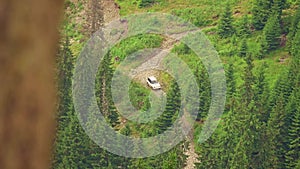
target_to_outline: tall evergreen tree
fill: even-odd
[[[243,75],[244,82],[242,86],[242,92],[241,90],[242,98],[241,97],[243,103],[244,102],[247,107],[252,100],[254,95],[253,86],[254,80],[255,78],[252,72],[253,66],[254,68],[252,56],[250,55],[248,55],[247,58],[245,58],[247,65],[244,70],[244,77]]]
[[[241,22],[238,24],[237,33],[238,36],[241,37],[246,37],[251,33],[250,31],[250,27],[248,17],[247,15],[244,15],[242,18]]]
[[[246,56],[248,52],[248,47],[247,42],[245,37],[241,42],[241,44],[239,50],[239,56],[242,57],[246,57]]]
[[[234,105],[235,98],[236,92],[236,80],[234,76],[234,65],[231,63],[230,63],[227,69],[226,73],[227,81],[226,79],[227,85],[227,96],[226,111],[227,111],[231,110]]]
[[[236,81],[234,75],[234,66],[231,62],[229,65],[226,73],[227,77],[227,81],[228,87],[227,86],[228,91],[227,94],[229,98],[232,98],[234,95],[236,91]]]
[[[167,101],[166,105],[165,110],[161,116],[157,119],[157,125],[159,132],[160,133],[161,133],[168,129],[168,127],[171,127],[174,121],[174,118],[172,117],[177,117],[181,105],[180,90],[178,84],[174,81],[173,81],[168,92],[167,97]]]
[[[270,116],[270,118],[268,122],[268,130],[269,134],[271,137],[269,141],[270,145],[270,150],[273,155],[270,159],[269,163],[273,163],[273,168],[284,168],[285,156],[285,152],[286,150],[284,146],[285,139],[284,136],[286,131],[284,131],[285,121],[286,115],[285,117],[284,102],[284,98],[282,93],[277,101],[275,106]]]
[[[199,87],[199,112],[197,118],[197,120],[200,120],[204,118],[207,114],[209,109],[211,94],[209,78],[206,69],[203,67],[204,66],[199,64],[196,69],[196,72],[195,72],[197,80],[197,83]]]
[[[262,30],[267,22],[267,19],[268,21],[271,5],[271,1],[267,0],[255,0],[254,3],[254,5],[252,9],[253,19],[253,26],[254,26],[256,30]]]
[[[230,7],[228,3],[227,3],[224,11],[221,15],[220,22],[219,20],[218,27],[218,32],[219,36],[223,37],[224,38],[229,37],[234,34],[235,31],[233,25],[232,26],[233,21],[231,8]]]
[[[292,21],[292,23],[289,29],[288,40],[288,47],[291,48],[292,46],[292,44],[294,40],[295,34],[296,34],[298,29],[299,29],[298,25],[300,20],[300,8],[298,7]]]
[[[263,35],[263,40],[264,40],[266,44],[265,45],[267,46],[264,46],[265,50],[273,50],[277,48],[280,44],[280,41],[281,29],[278,17],[278,14],[271,15],[267,22],[265,28],[264,26]]]
[[[269,92],[270,92],[268,83],[266,82],[265,75],[265,71],[267,67],[266,63],[264,61],[264,64],[260,66],[258,74],[255,85],[254,86],[254,101],[255,101],[258,112],[258,116],[261,122],[265,122],[266,123],[269,117],[269,113],[270,109],[269,104]]]
[[[291,98],[291,99],[295,100],[294,103],[296,103],[295,107],[293,107],[297,109],[294,111],[292,111],[291,118],[291,124],[289,125],[288,134],[288,151],[286,154],[286,167],[291,169],[296,168],[297,164],[297,160],[298,162],[300,159],[300,115],[300,103],[299,105],[300,99],[300,90],[298,89],[296,89],[294,93]]]
[[[280,19],[281,21],[282,11],[282,10],[286,8],[286,0],[274,0],[272,1],[272,5],[271,10],[272,8],[272,13],[274,13],[278,14],[279,21]]]

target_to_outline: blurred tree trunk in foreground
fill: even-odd
[[[55,55],[58,37],[58,25],[60,20],[63,4],[63,0],[0,0],[0,169],[16,169],[21,168],[32,169],[42,169],[49,168],[51,157],[51,150],[55,126],[54,118],[55,102],[54,71]]]

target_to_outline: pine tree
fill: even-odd
[[[232,26],[233,21],[231,8],[230,8],[229,4],[227,4],[224,11],[221,15],[221,16],[218,26],[218,32],[219,36],[223,37],[221,38],[225,38],[229,37],[234,34],[235,31],[233,25]]]
[[[248,48],[246,39],[244,38],[241,43],[239,51],[239,56],[242,57],[246,57],[246,56],[248,52]]]
[[[197,120],[201,120],[202,119],[207,115],[210,103],[211,94],[210,85],[207,72],[203,65],[198,65],[195,72],[197,80],[197,83],[199,87],[199,112],[197,116]]]
[[[158,121],[157,125],[159,132],[160,133],[161,133],[168,129],[168,127],[171,127],[174,121],[173,117],[174,117],[178,115],[181,104],[180,91],[178,84],[174,81],[173,81],[168,92],[167,97],[167,101],[166,105],[165,110],[161,116],[161,117],[156,120]]]
[[[296,107],[296,111],[292,112],[291,117],[291,125],[289,125],[288,136],[288,151],[286,154],[286,167],[292,169],[296,167],[297,163],[300,159],[300,153],[299,155],[300,149],[300,106],[299,102],[300,100],[300,91],[299,89],[295,89],[297,90],[295,93],[295,97],[292,97],[292,99],[295,99]]]
[[[269,17],[270,11],[269,13],[271,6],[271,1],[267,0],[255,0],[254,3],[254,5],[252,9],[253,19],[253,26],[254,26],[256,30],[262,30],[267,22],[267,21]]]
[[[234,66],[231,62],[228,67],[228,69],[226,73],[228,88],[227,86],[228,91],[227,94],[229,98],[232,98],[234,95],[236,91],[236,83],[234,75]]]
[[[267,65],[265,62],[260,66],[254,89],[254,100],[256,104],[258,111],[258,116],[261,122],[267,122],[267,121],[269,117],[269,113],[270,109],[269,104],[269,88],[265,78],[265,71],[267,67]]]
[[[236,81],[234,75],[234,65],[231,63],[230,63],[227,69],[226,73],[227,81],[226,79],[227,85],[227,97],[226,110],[227,111],[231,110],[234,105],[233,104],[235,98],[236,88]]]
[[[266,53],[267,55],[268,48],[268,44],[264,35],[262,36],[261,36],[259,40],[260,40],[259,43],[260,41],[259,46],[260,44],[259,48],[259,52],[257,57],[259,58],[257,59],[263,59],[265,55]]]
[[[269,163],[273,164],[273,168],[284,168],[285,154],[285,150],[286,152],[284,145],[285,140],[284,136],[286,135],[284,129],[286,115],[285,117],[284,102],[283,104],[284,100],[282,93],[277,101],[275,106],[270,116],[270,118],[268,122],[268,130],[269,134],[271,137],[269,141],[270,145],[270,150],[273,155],[270,159]]]
[[[264,28],[263,33],[263,37],[266,43],[265,50],[273,50],[277,48],[280,44],[280,40],[281,30],[279,21],[278,16],[278,14],[271,15],[267,22],[265,27]]]
[[[58,59],[58,85],[59,93],[58,91],[59,103],[58,111],[59,113],[59,121],[61,120],[65,117],[66,113],[70,111],[72,101],[71,92],[72,80],[74,64],[74,58],[70,49],[69,39],[67,37],[64,43],[63,47],[60,51]]]
[[[250,31],[250,27],[248,19],[248,16],[246,15],[244,15],[241,21],[238,25],[237,34],[239,37],[248,37],[251,32]]]
[[[244,79],[244,82],[242,86],[242,90],[241,93],[243,97],[242,96],[242,101],[244,102],[246,106],[252,101],[254,94],[253,88],[254,78],[252,71],[252,70],[254,66],[252,62],[253,62],[252,56],[250,55],[248,55],[246,59],[245,57],[245,60],[247,64],[247,66],[245,67],[243,79]]]
[[[58,112],[58,120],[59,124],[57,128],[57,138],[55,142],[55,155],[53,161],[53,166],[57,166],[63,161],[67,159],[64,159],[64,153],[66,146],[64,143],[68,138],[66,138],[65,133],[65,129],[69,124],[71,120],[70,119],[69,115],[72,110],[73,104],[72,105],[71,88],[72,82],[71,80],[73,73],[72,74],[73,68],[73,57],[70,49],[69,48],[69,41],[67,37],[62,48],[59,53],[58,62],[58,88],[59,90],[58,95],[59,99]]]
[[[288,46],[291,50],[292,44],[294,40],[295,35],[299,27],[298,26],[300,19],[300,8],[298,7],[296,12],[293,18],[292,23],[289,30],[288,39]]]
[[[296,32],[294,37],[292,43],[291,53],[293,57],[293,62],[297,63],[295,64],[300,64],[300,52],[299,48],[300,42],[300,21],[298,25],[297,24],[297,28],[298,30]]]
[[[274,13],[278,14],[279,21],[280,19],[281,21],[282,11],[282,10],[286,8],[286,0],[273,0],[271,10],[272,8],[272,13]]]

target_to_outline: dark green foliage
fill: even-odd
[[[250,54],[249,56],[248,54],[247,58],[245,58],[247,65],[244,70],[244,77],[243,75],[244,82],[242,86],[241,94],[243,95],[242,100],[247,106],[252,100],[254,96],[253,85],[255,78],[252,72],[253,66],[254,68],[253,61],[253,60]]]
[[[242,57],[246,57],[248,52],[248,47],[246,39],[244,38],[241,42],[239,49],[239,56]]]
[[[271,6],[271,1],[267,0],[255,0],[254,3],[254,5],[252,11],[253,15],[253,19],[252,22],[254,27],[258,30],[262,30],[264,27],[269,17],[270,10]]]
[[[196,76],[199,88],[199,110],[200,108],[197,118],[197,120],[200,120],[204,118],[207,114],[209,109],[210,103],[211,94],[209,78],[207,72],[205,68],[199,64],[197,67],[195,74]]]
[[[167,101],[166,105],[165,110],[161,116],[157,119],[157,125],[159,133],[161,133],[167,130],[169,126],[170,128],[177,117],[178,117],[181,104],[180,91],[178,84],[174,81],[173,81],[170,87],[170,89],[168,93],[167,94]]]
[[[220,22],[219,20],[218,27],[218,35],[222,37],[222,38],[226,38],[231,36],[233,35],[235,31],[233,25],[232,26],[233,21],[231,8],[230,8],[229,4],[227,4],[222,14],[221,15]]]
[[[273,0],[272,7],[272,14],[278,14],[279,20],[281,20],[282,12],[282,10],[286,8],[287,4],[287,0]]]
[[[291,169],[296,168],[297,164],[297,163],[300,159],[300,153],[299,155],[300,149],[300,104],[299,106],[300,100],[300,90],[298,89],[296,89],[291,98],[291,102],[294,102],[295,104],[292,108],[296,109],[294,111],[290,110],[287,111],[290,112],[291,112],[291,118],[289,127],[288,132],[288,151],[286,154],[286,164],[287,168]]]
[[[292,46],[291,51],[290,49],[292,55],[294,58],[293,62],[294,61],[295,62],[299,62],[300,58],[299,55],[300,57],[300,45],[299,47],[300,43],[300,30],[299,32],[300,26],[300,22],[297,27],[297,32],[296,30],[295,35],[292,42]]]
[[[227,88],[228,90],[227,95],[231,98],[233,97],[236,91],[236,83],[234,75],[234,65],[231,63],[230,63],[227,70],[226,74],[228,87]]]
[[[248,17],[247,15],[244,15],[241,21],[240,22],[239,24],[238,22],[237,35],[240,37],[248,37],[251,32],[250,31],[250,26],[249,22]]]
[[[281,20],[282,11],[286,6],[286,0],[255,0],[254,3],[254,5],[252,9],[253,17],[252,23],[256,30],[262,30],[266,24],[270,17],[274,16],[275,15],[277,16],[279,21]]]
[[[285,0],[254,0],[254,5],[251,14],[246,11],[241,11],[242,16],[237,15],[233,17],[229,4],[221,14],[217,28],[213,27],[214,18],[205,17],[205,12],[215,7],[209,7],[203,10],[196,6],[183,9],[175,8],[171,12],[198,26],[213,26],[204,29],[219,51],[226,70],[227,86],[227,95],[226,108],[217,129],[207,142],[195,146],[201,163],[197,164],[197,168],[249,168],[253,169],[276,168],[300,168],[299,150],[300,108],[300,32],[300,11],[298,7],[290,27],[289,14],[293,12],[294,8],[281,12],[287,6]],[[59,52],[58,63],[58,85],[59,93],[57,138],[55,144],[52,168],[133,168],[149,169],[156,168],[184,168],[185,157],[180,143],[170,151],[157,156],[141,159],[130,159],[111,154],[97,146],[85,133],[80,125],[73,107],[71,89],[73,65],[75,60],[67,37]],[[167,105],[162,115],[154,121],[147,124],[137,124],[121,117],[112,100],[110,89],[112,75],[116,66],[130,54],[144,48],[156,48],[161,46],[164,37],[157,35],[150,34],[146,35],[139,35],[122,41],[113,48],[100,64],[95,85],[97,102],[107,121],[115,130],[124,135],[144,138],[154,136],[167,130],[179,115],[180,99],[179,86],[173,80],[167,94]],[[211,92],[209,78],[206,70],[187,45],[179,44],[174,49],[182,60],[187,61],[196,78],[199,87],[200,107],[195,128],[200,130],[203,124],[207,119],[207,113],[210,107]],[[135,108],[146,111],[151,106],[148,99],[149,90],[138,83],[133,82],[129,92],[130,100]],[[285,46],[279,49],[281,30],[286,30],[289,25],[290,29],[288,37],[291,57],[287,54]],[[274,63],[283,52],[287,57],[287,62],[281,65],[288,67],[286,72],[278,72],[273,68],[282,63]],[[160,1],[156,0],[139,0],[137,4],[140,8],[149,7]],[[65,30],[69,31],[73,30],[74,24],[70,24]],[[89,125],[90,129],[99,127],[96,123]],[[225,57],[229,55],[236,55],[244,58],[234,57]],[[95,118],[96,114],[92,113],[89,118]],[[140,144],[135,144],[136,148],[142,148]],[[252,30],[252,26],[257,30],[264,30],[260,31]],[[248,3],[241,0],[241,4]],[[123,149],[121,144],[117,147]],[[236,32],[233,26],[235,22]],[[234,7],[235,11],[240,8]],[[219,36],[215,36],[215,31]],[[262,60],[252,60],[257,58]],[[196,131],[196,136],[200,133]]]
[[[264,65],[263,63],[259,69],[254,88],[254,101],[256,102],[257,112],[258,110],[258,115],[257,115],[261,122],[262,122],[266,123],[269,117],[269,113],[270,109],[269,104],[269,95],[270,89],[269,91],[269,86],[265,78],[265,72],[267,68],[267,64],[265,62]]]
[[[234,70],[235,72],[234,65],[231,63],[230,63],[227,69],[226,74],[227,80],[226,78],[227,84],[227,96],[226,111],[231,110],[231,108],[232,108],[236,91],[236,80],[234,76]]]
[[[268,130],[270,134],[270,138],[271,137],[269,141],[271,149],[273,156],[269,159],[274,168],[283,168],[284,166],[284,162],[285,158],[284,155],[286,150],[285,149],[284,145],[285,137],[284,137],[286,134],[284,130],[285,122],[285,117],[286,119],[284,108],[284,98],[282,94],[279,97],[271,114],[268,123]]]
[[[300,19],[300,8],[298,7],[296,12],[293,18],[291,26],[289,27],[288,42],[288,46],[291,50],[292,44],[294,40],[295,35],[299,27],[298,26]]]
[[[265,27],[263,31],[263,40],[262,44],[264,44],[263,48],[268,51],[276,49],[280,44],[281,29],[278,17],[277,15],[272,15],[268,20]]]
[[[140,0],[139,5],[140,8],[147,7],[152,5],[156,2],[158,1],[156,0]]]

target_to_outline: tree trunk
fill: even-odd
[[[31,168],[42,169],[49,168],[51,157],[51,148],[54,140],[55,118],[55,104],[54,65],[58,36],[58,25],[60,20],[63,4],[63,0],[0,0],[0,147],[0,169],[6,169]]]

